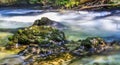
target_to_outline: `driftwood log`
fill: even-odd
[[[80,8],[80,10],[93,9],[93,8],[106,7],[115,7],[120,6],[120,2],[119,4],[103,4],[90,6],[84,6]]]

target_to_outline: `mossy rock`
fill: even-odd
[[[89,37],[86,39],[81,41],[81,46],[86,46],[84,47],[91,48],[93,45],[95,47],[99,45],[106,45],[105,39],[104,41],[102,38],[98,37]]]
[[[18,54],[18,55],[25,56],[27,61],[27,59],[30,59],[34,57],[38,56],[40,56],[34,59],[37,60],[42,60],[55,58],[57,56],[61,53],[67,52],[68,50],[64,44],[66,40],[64,33],[64,32],[61,31],[53,27],[45,25],[41,25],[41,24],[39,25],[33,25],[29,27],[27,27],[23,29],[19,29],[14,35],[9,37],[8,40],[9,40],[8,45],[7,47],[9,48],[13,47],[14,49],[16,46],[17,45],[21,45],[18,47],[22,46],[26,46],[26,48],[25,49],[20,51]],[[26,57],[30,55],[31,55],[33,56],[30,57]],[[46,21],[45,19],[44,21]]]
[[[42,17],[41,19],[35,20],[34,24],[33,22],[33,27],[35,25],[40,26],[44,26],[42,25],[54,27],[58,29],[63,29],[67,27],[63,24],[52,20],[50,20],[50,19],[46,17]]]
[[[9,45],[12,47],[16,45],[17,44],[21,45],[22,46],[26,46],[26,48],[25,49],[20,51],[18,54],[19,55],[25,56],[34,55],[26,59],[29,59],[33,57],[36,57],[36,55],[41,56],[38,58],[39,57],[35,58],[35,60],[39,59],[40,60],[51,59],[50,57],[54,58],[60,54],[60,53],[64,53],[64,52],[68,51],[64,44],[66,39],[64,33],[61,31],[55,28],[48,26],[41,26],[33,25],[35,26],[26,27],[28,28],[18,30],[12,37],[9,37]]]
[[[51,25],[55,22],[51,20],[46,17],[42,17],[41,19],[35,20],[34,24],[32,25],[39,25],[37,26],[46,25]]]
[[[83,56],[91,54],[99,53],[103,51],[104,51],[104,49],[107,44],[102,38],[98,37],[88,37],[88,38],[84,40],[78,41],[79,43],[80,41],[80,46],[76,47],[72,52],[71,50],[72,54],[79,56]],[[77,43],[77,42],[76,42],[76,43]]]
[[[48,26],[39,26],[33,25],[35,26],[31,26],[26,28],[22,30],[23,29],[18,30],[12,37],[9,37],[10,45],[12,41],[13,44],[19,43],[17,44],[26,44],[24,45],[28,44],[32,44],[30,43],[35,44],[45,44],[53,42],[60,42],[65,40],[65,36],[63,32],[58,30],[58,29]]]

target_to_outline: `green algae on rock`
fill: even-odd
[[[81,56],[90,54],[91,55],[92,54],[99,53],[105,50],[107,45],[107,44],[102,38],[98,37],[88,37],[88,38],[84,40],[80,40],[79,43],[80,41],[80,46],[76,47],[77,48],[73,50],[72,53],[76,55]]]
[[[16,43],[20,44],[24,44],[24,45],[28,44],[32,44],[30,43],[35,44],[39,44],[37,43],[45,44],[45,42],[50,42],[54,41],[58,42],[63,41],[65,40],[65,36],[63,32],[56,29],[52,27],[48,26],[38,26],[34,25],[36,26],[31,26],[26,28],[22,30],[21,29],[16,32],[18,33],[16,33],[11,37],[9,37],[9,41],[11,41],[8,43],[12,44],[16,44]]]
[[[65,32],[63,32],[59,30],[57,30],[61,27],[65,27],[63,25],[57,22],[51,20],[46,17],[42,17],[39,21],[39,19],[34,22],[32,26],[21,29],[18,30],[14,35],[9,37],[8,40],[9,40],[8,45],[23,44],[21,45],[36,44],[42,44],[40,43],[45,44],[53,42],[61,42],[62,40],[62,42],[66,40],[64,33]]]

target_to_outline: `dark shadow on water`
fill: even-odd
[[[34,16],[45,13],[43,12],[39,12],[33,13],[35,12],[28,12],[30,13],[20,14],[14,14],[16,13],[12,14],[2,14],[3,17],[10,17],[13,16],[11,17],[16,16]]]
[[[95,20],[105,18],[111,16],[120,16],[120,10],[118,11],[119,10],[115,11],[111,11],[110,14],[109,14],[102,16],[97,16],[94,18],[92,19]]]
[[[19,29],[24,29],[24,27],[22,28],[23,27],[19,28],[13,28],[15,29],[7,28],[0,28],[0,32],[5,32],[14,33],[12,34],[16,33]]]
[[[115,36],[111,35],[113,36],[103,37],[102,38],[107,42],[111,42],[115,41],[120,41],[119,38],[120,40],[120,37],[119,36]]]
[[[0,10],[0,15],[3,17],[9,17],[13,16],[11,17],[16,16],[34,16],[39,15],[47,12],[40,10],[34,10],[24,9],[26,10],[19,9],[11,10],[13,9],[9,10],[10,9],[6,10]]]

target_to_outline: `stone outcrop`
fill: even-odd
[[[49,26],[39,26],[33,25],[35,26],[26,27],[28,28],[18,30],[17,33],[16,32],[13,36],[9,37],[9,42],[10,40],[9,44],[21,44],[25,45],[32,44],[40,44],[38,45],[43,44],[44,45],[48,43],[52,43],[59,42],[60,43],[61,41],[61,45],[63,41],[66,40],[64,33],[61,31],[59,31],[59,30]]]
[[[64,25],[58,22],[51,20],[50,19],[46,17],[42,17],[41,19],[35,20],[35,23],[34,21],[33,25],[42,26],[42,25],[56,27],[54,28],[60,29],[64,29],[66,27]]]

